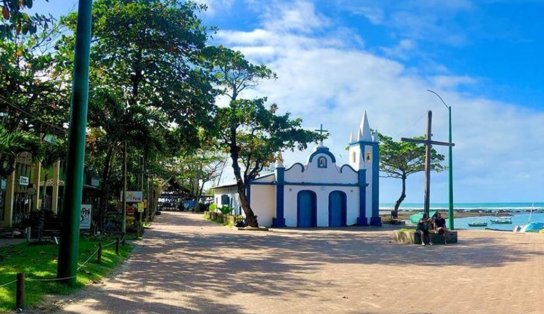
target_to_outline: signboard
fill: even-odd
[[[92,205],[90,204],[83,204],[81,205],[80,224],[80,229],[84,229],[86,230],[90,229],[91,225],[92,209]]]
[[[91,185],[95,187],[98,187],[100,184],[100,180],[98,178],[92,177],[91,180]]]
[[[134,223],[135,219],[135,208],[131,205],[133,204],[128,204],[126,210],[126,215],[127,223],[128,225],[132,225]]]
[[[28,186],[29,184],[29,177],[21,176],[19,178],[19,185],[24,186]]]
[[[126,200],[126,202],[133,203],[142,202],[143,200],[143,192],[141,191],[127,191]],[[123,192],[121,192],[121,201],[123,197]]]

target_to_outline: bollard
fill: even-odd
[[[17,273],[16,294],[16,307],[19,311],[19,309],[24,309],[25,289],[25,282],[24,284],[25,277],[24,273]]]
[[[102,254],[102,242],[99,242],[98,245],[97,260],[98,264],[99,263],[101,262]]]
[[[116,239],[115,249],[116,255],[119,255],[119,251],[120,239],[118,236]]]

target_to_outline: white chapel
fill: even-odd
[[[296,163],[286,168],[281,159],[277,160],[274,173],[261,176],[250,182],[246,195],[260,225],[270,227],[337,227],[357,225],[362,226],[382,226],[379,214],[379,155],[378,134],[371,132],[367,116],[365,111],[358,130],[350,136],[349,147],[349,159],[347,164],[338,164],[335,156],[323,143],[319,144],[310,155],[305,163]],[[236,184],[214,187],[214,198],[217,206],[227,205],[235,208],[236,214],[243,214],[238,200]]]

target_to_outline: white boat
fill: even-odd
[[[544,230],[544,222],[532,222],[522,226],[516,226],[513,231],[516,232],[540,232],[540,230]]]
[[[468,226],[471,227],[485,227],[487,226],[487,222],[479,220],[478,220],[468,223]]]
[[[490,220],[491,224],[512,224],[512,218],[510,217],[499,217],[491,219]]]
[[[539,232],[544,229],[544,222],[531,222],[532,215],[534,206],[534,203],[532,208],[528,219],[528,223],[525,225],[519,225],[515,227],[514,226],[513,232],[535,232],[535,233]]]

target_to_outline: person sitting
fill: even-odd
[[[429,225],[431,221],[427,213],[424,213],[422,218],[419,221],[417,225],[416,231],[420,236],[421,241],[421,245],[425,245],[427,244],[432,245],[432,242],[430,241],[429,232]]]
[[[447,233],[446,222],[445,220],[439,212],[437,212],[436,216],[433,222],[434,226],[434,229],[436,233],[443,235],[444,239],[444,244],[447,244]]]

